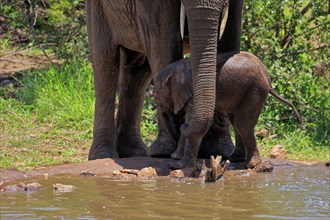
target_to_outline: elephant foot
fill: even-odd
[[[231,138],[230,129],[230,123],[227,115],[223,113],[216,112],[214,118],[214,123],[206,134],[203,138],[199,149],[198,156],[200,158],[210,158],[211,155],[215,157],[219,155],[224,159],[228,159],[230,155],[231,155],[235,148]]]
[[[179,160],[183,158],[184,154],[184,152],[182,152],[182,150],[178,148],[171,156],[171,158],[175,159],[179,159]]]
[[[230,136],[229,135],[225,135],[217,134],[217,137],[216,135],[209,132],[204,137],[200,146],[200,148],[198,154],[198,158],[210,158],[210,156],[215,156],[220,155],[224,160],[228,159],[231,154],[234,150],[234,145]]]
[[[245,148],[242,148],[236,147],[233,153],[230,155],[229,160],[232,162],[246,162],[247,159],[246,152]]]
[[[189,156],[184,156],[180,161],[176,162],[171,162],[169,165],[169,169],[173,170],[182,169],[190,167],[195,167],[196,165],[196,160]]]
[[[146,145],[142,141],[135,140],[137,141],[132,141],[124,140],[126,141],[117,140],[117,148],[118,154],[120,158],[137,157],[145,157],[149,155]]]
[[[244,170],[246,165],[246,162],[245,161],[239,162],[234,162],[230,161],[230,164],[228,168],[230,170]]]
[[[89,152],[88,159],[89,160],[93,160],[107,158],[118,158],[118,153],[110,147],[105,145],[99,146],[96,147],[92,145],[92,146]]]
[[[253,156],[249,162],[247,162],[245,167],[248,169],[252,169],[256,167],[258,165],[262,163],[262,160],[259,154],[259,151],[257,147],[256,149]]]
[[[177,144],[170,138],[164,135],[158,135],[158,136],[155,142],[151,145],[150,150],[150,156],[153,157],[157,157],[170,158],[173,153],[177,148]]]
[[[193,157],[189,156],[184,156],[181,160],[177,162],[178,166],[180,166],[182,168],[191,167],[195,167],[196,163],[195,164],[195,159]]]

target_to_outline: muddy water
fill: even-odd
[[[0,219],[136,219],[264,219],[330,219],[330,169],[323,166],[314,167],[310,166],[297,167],[293,166],[277,166],[272,173],[253,174],[243,173],[236,175],[231,171],[227,171],[226,175],[219,182],[212,184],[202,184],[200,180],[194,180],[176,181],[161,177],[156,180],[134,181],[122,181],[104,178],[69,176],[62,176],[52,177],[47,180],[35,179],[23,182],[37,181],[44,186],[41,190],[34,192],[1,192]],[[53,193],[52,183],[70,184],[78,187],[74,192]]]

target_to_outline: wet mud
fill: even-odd
[[[56,175],[67,175],[88,176],[109,177],[113,177],[114,171],[126,169],[139,170],[148,167],[154,168],[158,176],[169,176],[171,172],[168,165],[175,162],[178,161],[170,158],[162,158],[140,157],[138,158],[103,159],[81,162],[83,163],[67,164],[58,165],[50,167],[40,167],[30,171],[22,171],[10,169],[0,171],[0,184],[3,185],[6,183],[36,177],[45,178]],[[306,163],[282,160],[271,158],[263,158],[264,166],[258,168],[257,172],[270,172],[278,166],[312,166],[329,167],[329,162],[321,162],[310,165],[306,165]],[[230,163],[229,170],[234,170],[242,166],[240,163]],[[210,160],[205,160],[207,167],[210,167]],[[270,162],[273,166],[267,166]],[[230,172],[238,172],[237,170]],[[199,162],[202,162],[200,158]]]

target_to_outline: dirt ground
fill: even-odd
[[[176,161],[174,159],[164,158],[138,157],[140,158],[131,158],[109,159],[102,159],[72,164],[67,164],[59,165],[48,167],[40,167],[30,171],[8,170],[4,170],[0,171],[0,183],[6,183],[29,178],[33,178],[37,177],[44,178],[45,176],[62,175],[81,175],[82,172],[87,171],[93,173],[97,176],[102,177],[112,177],[113,171],[120,169],[141,169],[147,167],[152,167],[156,169],[158,176],[165,176],[169,175],[170,171],[168,167],[168,164]],[[274,164],[274,167],[279,166],[303,166],[318,165],[323,167],[327,165],[325,162],[310,164],[300,162],[281,160],[270,158],[263,158],[263,161],[269,161]],[[231,163],[231,167],[235,166],[240,164]],[[206,165],[209,166],[208,162],[210,161],[206,160]]]
[[[15,74],[19,74],[21,71],[30,69],[43,68],[50,65],[51,63],[55,64],[59,63],[52,54],[48,54],[43,50],[45,46],[51,46],[51,43],[45,44],[41,44],[34,46],[28,46],[32,40],[32,35],[28,32],[26,28],[18,28],[11,25],[12,18],[11,18],[4,14],[0,14],[0,46],[5,49],[0,49],[0,83],[4,80],[10,79]],[[12,4],[20,10],[24,10],[24,3],[22,4]],[[5,1],[5,5],[9,3]]]
[[[2,81],[6,79],[9,79],[16,74],[18,74],[22,71],[24,70],[35,69],[39,69],[44,68],[48,66],[53,63],[53,64],[57,65],[61,62],[52,57],[52,58],[40,55],[41,56],[36,56],[28,55],[24,54],[24,51],[11,51],[13,52],[8,52],[4,55],[0,57],[0,81]]]

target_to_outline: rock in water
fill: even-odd
[[[285,159],[286,152],[287,152],[284,148],[283,146],[279,145],[275,145],[272,149],[270,154],[270,158],[283,159]]]
[[[79,174],[82,176],[96,176],[96,174],[94,172],[90,171],[83,171]]]
[[[142,169],[138,172],[138,177],[157,177],[157,173],[155,169],[152,167],[146,167]]]
[[[34,191],[38,190],[42,188],[42,185],[36,182],[34,182],[26,184],[25,189],[25,191]]]
[[[53,190],[59,192],[71,192],[76,189],[76,187],[71,185],[65,185],[60,183],[57,183],[53,184]]]
[[[158,176],[156,171],[155,168],[151,167],[146,167],[140,170],[130,169],[122,169],[113,171],[113,176],[117,178],[128,179],[139,177],[140,178],[151,178],[156,177]]]
[[[254,169],[254,171],[258,172],[256,173],[263,172],[272,172],[274,167],[274,166],[269,160],[268,162],[264,162],[260,164],[257,165]]]
[[[183,171],[181,170],[172,170],[169,175],[169,177],[179,179],[180,178],[184,178],[185,176]]]
[[[22,182],[20,182],[20,183],[12,185],[9,185],[5,187],[5,191],[10,191],[14,192],[21,191],[27,191],[29,192],[38,190],[42,188],[42,185],[36,182],[28,183],[26,184]]]

